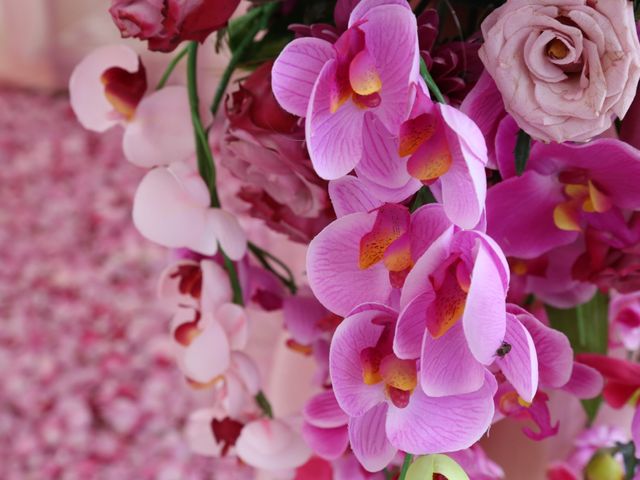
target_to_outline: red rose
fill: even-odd
[[[204,41],[209,34],[225,26],[228,20],[238,6],[240,0],[112,0],[110,11],[114,21],[124,38],[133,37],[143,40],[148,40],[148,45],[150,50],[169,52],[175,49],[178,44],[184,40]]]

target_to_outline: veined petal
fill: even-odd
[[[348,417],[341,409],[332,390],[327,390],[316,395],[309,400],[305,406],[303,412],[304,419],[309,423],[320,428],[334,428],[347,425]]]
[[[488,243],[478,238],[477,243],[477,252],[471,276],[471,283],[462,320],[465,334],[471,351],[477,360],[487,365],[493,362],[495,353],[503,341],[506,328],[506,291],[503,280],[502,267],[496,259],[497,255],[502,256],[501,252],[494,251]]]
[[[483,387],[472,393],[461,395],[442,397],[429,397],[420,389],[416,389],[411,396],[409,405],[402,409],[390,407],[387,416],[386,427],[387,435],[392,445],[399,449],[412,454],[425,454],[458,451],[467,448],[480,439],[490,426],[494,412],[493,396],[497,388],[496,382],[492,375],[487,373]]]
[[[305,129],[307,145],[314,169],[321,178],[329,180],[336,179],[349,173],[361,159],[363,148],[363,136],[362,131],[365,112],[351,102],[347,102],[332,113],[331,108],[332,88],[337,69],[337,64],[335,60],[330,60],[324,66],[313,89],[307,112],[307,120]]]
[[[420,357],[422,346],[423,338],[426,334],[426,310],[436,297],[433,291],[426,291],[410,301],[400,314],[396,326],[396,331],[394,337],[394,352],[398,358],[405,359],[414,359]]]
[[[331,44],[324,40],[316,38],[301,38],[294,40],[285,47],[276,60],[272,69],[272,86],[274,94],[282,108],[295,115],[302,117],[306,116],[310,98],[315,84],[322,69],[327,62],[335,57],[335,52]]]
[[[397,139],[385,128],[380,120],[373,113],[369,112],[365,116],[363,136],[363,154],[362,159],[356,167],[356,171],[359,177],[364,177],[370,181],[390,189],[401,188],[412,179],[406,168],[406,160],[399,157],[398,152]]]
[[[352,176],[345,176],[338,179],[330,181],[328,189],[330,198],[337,217],[341,217],[351,213],[363,212],[368,213],[381,206],[384,203],[373,196],[359,178]]]
[[[527,170],[522,176],[508,179],[492,187],[487,194],[487,232],[501,247],[507,256],[522,258],[535,258],[554,248],[571,243],[576,239],[577,233],[558,229],[554,222],[554,207],[564,201],[561,185],[552,178]]]
[[[388,407],[386,403],[382,403],[370,409],[362,415],[358,417],[352,417],[349,421],[349,438],[354,454],[364,468],[370,472],[376,472],[381,470],[387,466],[395,456],[398,451],[391,444],[387,438],[385,431],[385,420],[387,415]]]
[[[363,17],[367,19],[359,28],[365,32],[366,44],[366,49],[375,60],[378,74],[382,83],[382,87],[379,93],[381,98],[381,105],[375,109],[375,113],[389,131],[395,135],[403,121],[407,118],[410,108],[409,98],[412,83],[419,78],[419,59],[416,17],[409,8],[396,5],[385,5],[370,9]]]
[[[327,460],[334,460],[342,456],[349,446],[349,436],[346,424],[339,427],[329,428],[320,428],[306,422],[302,427],[302,435],[307,444],[309,445],[315,454]]]
[[[307,254],[307,271],[310,287],[320,302],[329,310],[343,317],[359,304],[367,302],[387,303],[392,290],[388,277],[388,272],[382,263],[363,270],[359,268],[360,248],[360,239],[371,231],[375,222],[375,214],[356,213],[339,218],[317,235],[310,244]]]
[[[346,318],[337,329],[332,340],[329,362],[332,382],[336,398],[340,406],[348,415],[358,417],[385,400],[382,384],[370,385],[365,384],[363,377],[363,367],[361,359],[361,352],[366,348],[375,346],[384,328],[371,322],[380,313],[374,310],[370,312],[364,311]]]
[[[481,388],[485,380],[485,368],[473,356],[470,351],[460,322],[458,322],[440,338],[435,339],[429,334],[424,336],[421,359],[420,384],[425,394],[431,397],[441,397],[471,393]]]
[[[535,346],[531,337],[527,329],[523,326],[515,315],[508,313],[507,316],[506,331],[504,341],[509,344],[511,348],[509,352],[502,357],[498,356],[495,361],[500,368],[502,372],[516,390],[522,399],[531,404],[538,388],[538,361]]]

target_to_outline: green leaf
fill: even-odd
[[[250,34],[257,22],[259,22],[262,14],[262,9],[258,8],[254,8],[249,10],[246,14],[229,22],[227,29],[229,37],[229,46],[232,53],[235,53],[235,51],[242,42],[242,40]]]
[[[417,193],[413,202],[410,208],[411,214],[420,207],[424,205],[432,203],[436,203],[436,200],[429,188],[424,185]]]
[[[440,103],[446,104],[446,101],[442,93],[427,68],[426,64],[422,58],[420,60],[420,70],[421,74],[427,85],[429,89],[437,101]]]
[[[593,353],[606,354],[608,349],[608,297],[598,291],[591,300],[572,309],[558,309],[550,306],[546,306],[547,313],[552,327],[564,333],[568,338],[575,353]],[[596,398],[582,401],[583,406],[590,422],[594,419],[602,402],[601,396]]]
[[[525,169],[530,155],[531,139],[529,135],[524,131],[520,130],[518,134],[517,140],[514,152],[515,160],[515,165],[516,173],[518,176],[522,175]]]
[[[569,339],[575,353],[595,353],[606,354],[608,345],[608,297],[598,291],[591,300],[572,309],[558,309],[550,306],[546,308],[552,327],[564,333]]]

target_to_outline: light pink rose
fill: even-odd
[[[495,81],[502,95],[506,109],[516,120],[521,128],[535,138],[544,141],[585,141],[607,130],[615,117],[623,118],[633,100],[640,75],[640,45],[637,37],[632,4],[625,0],[508,0],[506,4],[492,12],[481,25],[485,43],[479,53],[484,65]]]

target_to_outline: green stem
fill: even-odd
[[[427,68],[425,63],[422,58],[420,61],[420,68],[421,74],[427,85],[429,89],[439,103],[447,104],[447,103],[443,95]]]
[[[289,267],[282,261],[271,253],[264,250],[258,246],[250,242],[249,242],[248,247],[263,267],[274,274],[294,296],[297,292],[298,288],[295,282],[295,279],[293,274]],[[285,272],[286,276],[278,272],[268,261],[272,261],[275,263]]]
[[[199,173],[207,185],[210,193],[211,206],[216,207],[220,207],[220,202],[217,194],[216,185],[216,173],[214,161],[208,141],[206,132],[203,126],[200,114],[196,72],[197,70],[197,60],[198,42],[191,42],[188,46],[187,73],[187,81],[189,100],[192,122],[194,129]]]
[[[233,293],[233,303],[242,306],[244,305],[242,290],[236,266],[230,258],[223,251],[222,254],[224,260],[225,268],[228,272]]]
[[[273,2],[260,7],[262,10],[260,21],[256,22],[253,28],[249,30],[238,46],[235,50],[231,59],[224,71],[217,88],[213,102],[211,106],[211,112],[215,117],[223,98],[232,75],[240,63],[243,60],[257,33],[266,28],[268,21],[278,5],[278,2]]]
[[[408,453],[406,453],[398,480],[405,480],[408,470],[413,459],[413,455]]]
[[[273,419],[273,411],[270,403],[263,392],[259,391],[255,397],[256,402],[259,406],[264,414],[269,418]]]
[[[160,90],[164,87],[175,68],[182,59],[188,52],[188,46],[182,49],[178,54],[169,64],[156,87],[156,90]]]
[[[192,122],[194,129],[199,173],[209,188],[211,199],[211,207],[220,208],[220,202],[217,194],[215,164],[199,112],[199,102],[196,77],[198,42],[191,42],[187,48],[188,53],[187,66],[187,83]],[[243,305],[242,291],[236,266],[220,247],[225,266],[228,273],[233,291],[233,302],[239,305]],[[273,418],[271,405],[263,392],[259,392],[255,398],[258,405],[268,418]]]

